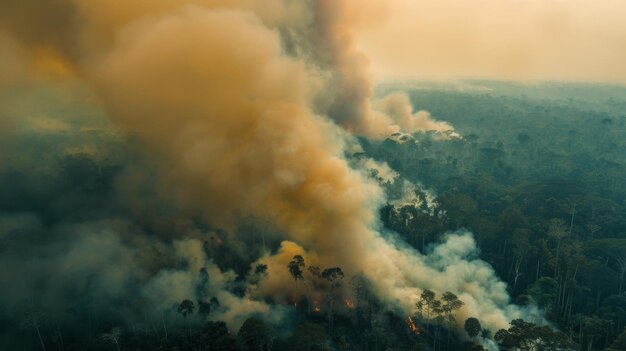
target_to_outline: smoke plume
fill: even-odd
[[[213,285],[201,291],[224,302],[218,315],[237,328],[246,315],[258,313],[280,318],[283,310],[260,301],[265,297],[288,302],[297,296],[285,264],[297,253],[313,264],[342,267],[348,277],[361,272],[371,283],[379,298],[393,308],[410,314],[422,288],[455,292],[466,304],[461,314],[478,317],[490,329],[500,328],[523,313],[510,305],[505,287],[487,264],[477,259],[475,243],[468,233],[451,234],[428,255],[422,255],[381,229],[377,210],[386,200],[381,187],[362,170],[352,168],[345,155],[348,144],[355,142],[351,133],[381,139],[396,131],[452,131],[450,124],[433,121],[425,112],[414,113],[406,95],[394,95],[372,102],[372,84],[367,73],[367,59],[357,49],[348,8],[357,5],[346,1],[315,1],[304,4],[278,1],[204,1],[119,3],[108,1],[58,1],[51,4],[49,20],[23,24],[16,15],[2,25],[15,45],[44,73],[56,72],[53,79],[75,81],[90,92],[88,100],[113,122],[117,133],[139,138],[127,143],[136,148],[131,157],[144,156],[110,187],[118,192],[105,213],[114,219],[130,208],[133,218],[97,222],[106,229],[81,230],[51,229],[27,216],[1,220],[30,222],[40,233],[61,230],[67,256],[54,255],[55,242],[45,247],[54,268],[79,267],[66,273],[86,281],[90,272],[96,272],[92,287],[107,294],[109,301],[121,298],[139,281],[142,286],[136,299],[147,299],[164,306],[198,294],[197,287],[202,281],[197,272],[205,267]],[[267,250],[248,258],[248,264],[267,263],[269,277],[255,284],[253,292],[240,296],[229,293],[235,277],[202,247],[230,241],[232,248],[242,244],[244,237],[228,237],[212,230],[220,227],[235,235],[240,219],[247,217],[271,223],[282,242],[276,251]],[[47,123],[56,135],[80,130],[76,123],[67,125]],[[30,1],[7,9],[17,13],[30,10]],[[25,267],[22,271],[46,270],[40,259],[32,259],[36,269]],[[209,229],[189,224],[199,218],[213,226]],[[62,294],[64,276],[53,282]],[[148,223],[154,234],[136,228]],[[382,167],[386,177],[392,176],[392,170]],[[13,276],[3,268],[2,279]],[[41,39],[32,33],[50,33]],[[64,147],[66,155],[77,149]],[[89,157],[100,154],[90,148]],[[312,26],[303,30],[301,23],[308,23]],[[97,259],[88,254],[97,250]]]

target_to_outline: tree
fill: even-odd
[[[256,318],[252,317],[247,319],[239,330],[238,337],[243,351],[270,351],[272,347],[273,341],[270,335],[269,329],[263,321]]]
[[[191,351],[196,350],[227,351],[238,351],[237,340],[231,335],[223,321],[208,321],[200,331],[193,335],[189,342],[189,347],[185,349]]]
[[[315,277],[320,278],[321,278],[321,271],[320,267],[316,266],[309,266],[308,269],[309,273]]]
[[[464,324],[464,328],[470,338],[475,338],[481,333],[482,329],[481,325],[478,319],[473,317],[467,318]]]
[[[187,323],[189,330],[189,334],[191,338],[191,329],[188,321],[187,318],[186,318],[188,314],[193,314],[194,308],[194,304],[191,300],[187,299],[184,299],[179,305],[177,311],[183,316]]]
[[[355,305],[357,324],[359,325],[363,324],[363,305],[362,301],[366,300],[365,298],[367,295],[367,282],[365,278],[362,273],[353,276],[350,280],[350,284],[354,291]]]
[[[335,290],[341,286],[341,282],[344,277],[344,273],[340,267],[334,267],[326,269],[321,273],[321,277],[327,280],[330,284],[330,288],[327,295],[329,303],[328,315],[329,327],[329,334],[332,334],[333,320],[334,306],[334,302],[335,298],[334,296]]]
[[[188,299],[184,299],[179,305],[177,311],[185,317],[189,314],[193,314],[194,308],[195,307],[193,302]]]
[[[445,292],[442,296],[443,303],[442,310],[445,315],[445,320],[448,324],[447,343],[447,349],[449,349],[451,331],[454,327],[455,320],[455,316],[454,312],[463,306],[464,304],[456,295],[450,292]]]
[[[558,284],[553,278],[547,277],[542,277],[529,288],[528,293],[535,303],[541,308],[550,308],[553,304],[557,296],[558,290]]]
[[[431,304],[431,310],[434,317],[435,325],[435,334],[433,340],[433,351],[437,348],[438,337],[441,326],[445,324],[446,320],[445,318],[445,314],[443,309],[441,300],[434,299]]]
[[[555,257],[555,261],[554,276],[556,277],[558,273],[559,259],[560,249],[562,240],[568,235],[568,229],[566,223],[562,219],[554,218],[550,220],[548,227],[548,236],[556,241]]]
[[[430,315],[432,307],[432,304],[435,299],[435,293],[430,290],[426,289],[424,290],[423,290],[420,296],[420,300],[418,301],[416,305],[419,311],[420,311],[424,308],[426,308],[426,320],[428,324],[430,320]]]
[[[624,328],[624,331],[618,336],[607,350],[608,351],[621,351],[626,350],[626,328]]]
[[[516,289],[518,282],[519,278],[523,275],[521,271],[523,261],[525,260],[526,256],[531,250],[531,246],[528,239],[531,235],[531,231],[524,229],[514,229],[513,232],[513,236],[511,239],[513,259],[511,267],[511,270],[514,270],[514,278],[513,285],[511,288],[511,294],[515,296]]]
[[[598,240],[594,240],[586,246],[589,253],[601,256],[606,257],[607,262],[612,260],[620,275],[618,295],[621,295],[623,291],[624,279],[626,276],[626,239],[602,239]]]
[[[255,271],[254,269],[255,274],[260,275],[265,275],[267,274],[268,266],[264,264],[257,264],[255,267]]]
[[[119,341],[121,336],[121,329],[117,327],[115,327],[108,333],[104,333],[101,335],[101,339],[107,342],[109,342],[115,345],[116,346],[118,351],[120,351]]]
[[[287,267],[296,284],[296,295],[298,294],[298,280],[303,280],[303,270],[305,266],[304,258],[300,255],[295,255],[292,260],[288,263]],[[297,295],[296,300],[298,299]]]
[[[198,308],[198,314],[202,316],[202,317],[206,319],[209,315],[211,311],[211,304],[206,302],[202,300],[197,300]]]
[[[530,351],[547,350],[577,350],[576,345],[563,333],[555,331],[546,326],[539,326],[525,321],[521,319],[516,319],[511,322],[511,326],[508,330],[502,329],[495,334],[494,339],[505,349],[526,350]]]
[[[600,308],[600,311],[602,318],[609,319],[612,321],[616,328],[616,333],[622,329],[626,323],[626,295],[612,295],[604,299]]]

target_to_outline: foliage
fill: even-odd
[[[532,323],[526,322],[520,319],[516,319],[511,322],[511,326],[508,330],[502,329],[497,332],[494,337],[504,349],[516,349],[533,351],[534,350],[577,350],[578,347],[563,333],[553,331],[550,327],[544,326],[538,326]]]
[[[242,351],[270,351],[272,348],[273,341],[269,330],[265,323],[261,320],[256,318],[248,318],[241,327],[238,333],[238,337],[240,341]]]
[[[474,338],[478,336],[482,330],[481,324],[480,323],[478,319],[473,317],[467,318],[464,324],[464,329],[467,333],[470,338]]]

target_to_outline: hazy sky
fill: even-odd
[[[376,20],[374,25],[362,25],[359,30],[359,45],[370,57],[373,71],[379,79],[409,77],[436,78],[476,77],[531,80],[544,79],[593,81],[626,83],[626,0],[392,0],[385,21]]]

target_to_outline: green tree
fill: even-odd
[[[446,349],[449,349],[451,331],[454,329],[455,317],[455,311],[461,308],[464,304],[456,295],[450,292],[445,292],[442,296],[443,305],[442,306],[442,310],[445,316],[445,320],[447,323],[447,345]]]
[[[187,324],[189,330],[189,334],[191,338],[191,329],[189,323],[189,322],[186,317],[190,314],[193,314],[194,308],[194,304],[191,300],[187,299],[184,299],[179,305],[177,309],[178,313],[180,313],[184,318]]]
[[[208,321],[200,331],[194,334],[190,340],[189,345],[190,346],[185,349],[190,351],[197,350],[226,351],[238,351],[237,340],[231,335],[223,321]]]
[[[564,238],[568,236],[568,229],[567,225],[563,219],[554,218],[549,221],[548,228],[548,236],[556,242],[555,254],[554,269],[554,276],[556,277],[558,273],[560,252],[561,244]]]
[[[341,286],[341,283],[344,277],[344,273],[340,267],[335,267],[326,269],[321,273],[321,277],[329,282],[330,288],[327,294],[328,299],[329,303],[328,316],[329,334],[332,334],[334,315],[335,290]]]
[[[506,349],[535,351],[544,350],[576,350],[577,346],[564,334],[558,331],[554,331],[547,326],[539,326],[525,321],[521,319],[516,319],[511,322],[511,326],[508,330],[502,329],[495,334],[494,339],[499,343],[502,348]]]
[[[624,279],[626,276],[626,239],[601,239],[599,240],[595,240],[587,245],[587,252],[596,255],[606,257],[608,262],[612,262],[612,266],[619,272],[619,282],[618,295],[621,295],[623,291]]]
[[[252,317],[246,320],[238,332],[238,337],[243,351],[270,351],[272,347],[273,341],[270,335],[269,329],[263,321],[259,319]]]
[[[211,304],[202,300],[197,300],[198,310],[198,314],[202,316],[202,317],[206,319],[209,315],[211,311]]]
[[[258,275],[265,275],[267,274],[268,266],[264,264],[257,264],[255,267],[254,273]]]
[[[475,338],[481,333],[482,329],[482,327],[478,319],[473,317],[467,318],[464,324],[464,329],[467,333],[470,338]]]
[[[624,328],[624,329],[620,335],[618,336],[607,350],[608,351],[621,351],[626,350],[626,328]]]
[[[298,298],[298,281],[303,279],[303,270],[305,266],[304,258],[300,255],[295,255],[292,260],[288,263],[287,267],[291,275],[295,282],[296,286],[296,302]]]
[[[550,308],[553,304],[557,296],[558,288],[558,284],[553,278],[547,277],[541,277],[528,289],[528,293],[535,303],[541,308]]]
[[[424,289],[420,295],[420,299],[417,303],[416,305],[418,309],[418,311],[421,311],[424,307],[426,310],[426,317],[427,325],[430,321],[430,316],[432,308],[432,304],[435,299],[436,294],[432,291],[427,289]]]

